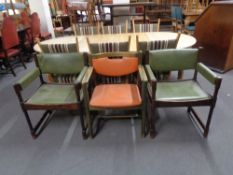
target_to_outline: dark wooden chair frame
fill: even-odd
[[[82,84],[84,92],[84,97],[87,123],[89,132],[89,137],[90,135],[93,139],[98,133],[101,128],[101,119],[110,119],[133,117],[132,115],[132,111],[136,111],[137,114],[139,111],[139,116],[141,115],[142,122],[141,123],[141,134],[144,138],[147,135],[148,131],[148,122],[146,110],[146,89],[147,79],[145,71],[142,65],[140,65],[141,60],[139,62],[138,71],[136,77],[137,75],[137,82],[141,96],[142,100],[142,104],[138,106],[131,107],[111,108],[106,108],[102,107],[96,108],[90,107],[89,103],[91,95],[97,82],[95,78],[96,78],[96,74],[92,66],[88,68],[88,69],[83,79]],[[107,53],[103,53],[90,55],[89,61],[90,59],[91,61],[91,57],[95,57],[95,59],[108,56],[110,58],[117,58],[123,56],[136,56],[140,59],[141,59],[141,55],[139,53],[135,52],[109,52]],[[95,132],[93,129],[94,120],[97,116],[96,113],[101,111],[105,111],[107,110],[114,111],[119,110],[126,111],[124,112],[129,111],[131,115],[129,117],[125,112],[123,117],[118,115],[116,116],[112,115],[98,116],[96,123]],[[138,115],[135,116],[138,117]]]
[[[149,64],[147,64],[146,66],[145,64],[145,69],[148,79],[148,90],[147,90],[149,109],[148,108],[150,115],[149,113],[150,133],[150,137],[153,138],[157,135],[156,127],[155,126],[157,117],[153,116],[155,115],[155,110],[159,107],[188,107],[187,111],[189,115],[189,116],[193,122],[198,128],[205,138],[208,136],[209,129],[214,109],[217,99],[218,92],[221,85],[222,79],[222,78],[218,76],[213,73],[214,79],[215,77],[214,86],[214,90],[213,95],[211,95],[212,98],[204,100],[186,101],[179,102],[169,101],[163,102],[165,101],[157,101],[153,99],[155,99],[157,83],[158,81],[155,76]],[[208,117],[206,123],[203,122],[194,109],[195,106],[209,106],[210,108],[208,115]],[[193,79],[196,83],[197,81],[197,76],[199,72],[203,77],[207,79],[203,74],[203,73],[198,71],[196,67],[192,81]],[[208,68],[201,63],[198,63],[202,65],[206,70],[211,72]],[[180,81],[186,81],[184,80],[177,80]],[[169,82],[167,81],[162,81],[165,82]]]
[[[67,110],[74,111],[79,110],[82,130],[82,135],[85,140],[88,136],[86,131],[87,129],[85,125],[84,124],[83,111],[84,105],[84,101],[82,97],[81,99],[80,91],[82,87],[81,84],[82,79],[87,69],[87,68],[85,65],[84,67],[80,73],[80,74],[74,83],[76,96],[77,96],[77,104],[66,104],[60,105],[62,104],[56,105],[33,105],[27,104],[25,103],[27,99],[23,99],[21,92],[25,89],[20,85],[22,84],[17,83],[14,85],[14,89],[18,97],[21,107],[26,118],[27,123],[29,127],[32,137],[35,139],[39,136],[46,127],[52,118],[55,111],[56,110]],[[45,110],[45,111],[42,116],[36,124],[34,126],[29,116],[28,111],[30,110]],[[41,85],[46,84],[48,83],[44,80],[43,75],[40,69],[37,56],[35,54],[35,61],[36,65],[39,70],[39,77]],[[85,62],[85,64],[87,64],[87,56],[88,55],[84,54]],[[60,84],[61,86],[66,84]],[[32,82],[27,82],[30,83]]]

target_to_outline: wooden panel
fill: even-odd
[[[194,34],[197,40],[196,47],[202,47],[201,51],[200,49],[199,60],[203,62],[212,68],[220,72],[224,72],[228,70],[233,68],[233,53],[232,49],[233,45],[233,38],[232,40],[233,32],[233,2],[221,1],[223,2],[215,2],[210,5],[202,14],[196,21],[196,29]]]

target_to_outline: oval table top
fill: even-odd
[[[89,35],[77,36],[78,38],[79,52],[85,52],[89,53],[89,48],[87,42],[87,36],[89,39],[90,43],[113,42],[126,41],[128,40],[129,36],[131,36],[130,49],[130,51],[137,51],[136,41],[136,37],[138,34],[139,40],[140,41],[161,40],[165,40],[174,39],[176,38],[178,34],[173,32],[148,32],[144,33],[133,33],[113,34],[107,34]],[[54,38],[47,40],[41,42],[41,44],[69,44],[76,43],[76,39],[74,35],[73,36],[69,36]],[[178,48],[187,48],[192,46],[196,43],[196,39],[192,36],[184,34],[181,34],[177,47]],[[41,50],[37,43],[34,47],[35,52],[41,52]]]

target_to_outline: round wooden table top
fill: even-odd
[[[130,51],[137,51],[136,41],[136,37],[138,34],[139,40],[139,41],[168,40],[172,39],[176,39],[176,38],[178,34],[173,32],[149,32],[145,33],[133,33],[113,34],[103,34],[95,35],[77,36],[78,38],[79,52],[85,52],[89,53],[89,48],[87,42],[87,36],[89,39],[90,43],[113,42],[126,41],[129,39],[129,35],[131,37],[130,48],[129,52]],[[75,36],[66,36],[64,37],[60,37],[47,40],[41,42],[41,44],[69,44],[76,43],[76,39]],[[187,48],[192,46],[196,43],[196,39],[192,36],[184,34],[181,34],[177,47],[178,48]],[[37,43],[34,47],[34,51],[41,52],[41,50]]]

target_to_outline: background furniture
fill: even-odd
[[[155,137],[156,133],[155,126],[155,110],[159,107],[176,107],[187,106],[189,115],[194,122],[195,120],[202,131],[203,129],[203,136],[207,137],[209,131],[209,127],[211,122],[212,115],[216,102],[218,93],[221,83],[221,78],[215,74],[204,65],[201,63],[197,63],[197,59],[198,49],[178,49],[180,50],[171,49],[169,50],[165,50],[149,51],[149,64],[145,66],[148,79],[148,93],[150,104],[150,111],[151,109],[150,118],[150,133],[151,137]],[[186,70],[189,69],[194,69],[195,71],[193,78],[189,79],[174,81],[158,81],[155,76],[153,72],[163,71]],[[200,87],[197,77],[198,74],[202,75],[210,84],[214,85],[214,91],[211,95],[205,90]],[[203,119],[199,117],[193,108],[195,106],[209,106],[210,108],[207,120],[204,124]]]
[[[32,137],[36,138],[40,135],[43,130],[47,125],[53,115],[55,110],[80,110],[80,118],[82,129],[83,138],[86,138],[86,128],[84,124],[83,115],[82,108],[83,110],[83,97],[81,94],[81,81],[87,69],[84,58],[83,54],[75,53],[68,53],[64,54],[58,53],[60,54],[40,54],[36,59],[36,63],[37,67],[30,72],[18,81],[14,86],[15,91],[17,95],[22,109],[25,115],[27,123],[29,127]],[[73,84],[47,83],[42,76],[46,74],[68,75],[73,74],[79,74]],[[40,80],[40,86],[35,90],[33,95],[28,98],[24,99],[22,96],[22,91],[26,89],[33,82],[39,78]],[[32,111],[33,110],[45,110],[45,111],[40,120],[34,125],[30,119],[28,111]]]
[[[2,62],[5,63],[7,69],[9,68],[11,72],[15,77],[16,75],[13,69],[10,59],[17,57],[18,57],[20,62],[21,62],[25,69],[26,69],[26,67],[22,58],[21,53],[20,43],[16,27],[11,17],[6,16],[3,21],[1,33],[2,45],[3,49],[0,53],[0,59],[4,61]]]
[[[202,14],[196,21],[196,29],[194,35],[197,39],[197,43],[196,43],[195,47],[201,47],[199,56],[199,60],[207,65],[213,69],[219,72],[223,73],[233,68],[233,22],[232,18],[233,6],[233,2],[229,1],[224,2],[214,2],[210,4],[210,5]]]

